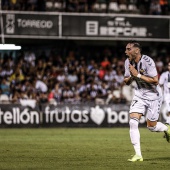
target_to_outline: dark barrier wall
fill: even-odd
[[[0,105],[0,127],[128,127],[129,117],[128,111],[129,109],[129,105],[120,105],[122,104],[114,105],[103,105],[101,106],[90,103],[91,104],[86,104],[70,105],[72,104],[64,105],[56,105],[58,106],[50,105],[38,105],[34,108],[22,106],[18,104],[6,104]],[[145,118],[141,119],[141,126],[145,126]]]
[[[52,39],[63,39],[102,40],[129,40],[129,38],[145,41],[156,41],[161,42],[165,41],[170,42],[170,17],[166,16],[157,16],[139,15],[117,14],[106,14],[74,13],[66,13],[34,12],[11,12],[3,11],[3,15],[4,34],[5,38],[34,38],[41,39],[39,38]]]

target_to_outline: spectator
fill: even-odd
[[[111,65],[110,61],[109,61],[108,57],[104,57],[104,59],[101,63],[101,66],[105,69]]]
[[[39,78],[35,77],[32,81],[34,89],[35,87],[36,92],[45,93],[49,92],[48,91],[48,89],[47,85],[42,81],[37,79]]]
[[[38,98],[36,99],[39,103],[43,104],[41,103],[48,103],[48,94],[44,92],[40,92],[39,94],[38,92]]]
[[[18,91],[14,91],[13,93],[10,101],[13,103],[19,103],[20,97],[20,92]]]
[[[78,12],[79,4],[78,0],[66,0],[66,12]]]
[[[68,84],[67,84],[63,87],[62,94],[62,101],[68,103],[72,102],[74,98],[74,92]]]
[[[34,67],[35,66],[35,62],[36,58],[35,53],[31,51],[29,51],[25,53],[24,60],[31,66],[29,67]]]
[[[60,71],[56,78],[58,82],[61,82],[59,83],[64,84],[65,80],[66,82],[66,77],[63,70],[60,70]]]
[[[117,69],[117,74],[115,76],[115,83],[116,81],[115,85],[116,83],[115,88],[122,88],[122,87],[124,84],[124,76],[121,69]]]
[[[111,70],[106,70],[103,80],[106,82],[107,82],[107,83],[110,88],[113,84],[115,80],[114,81],[115,77],[111,72]]]
[[[8,96],[9,98],[10,94],[10,82],[7,81],[6,77],[3,77],[1,81],[0,86],[1,94],[4,94]]]
[[[28,2],[28,9],[26,10],[31,11],[35,11],[37,8],[37,0],[28,0],[27,4]]]
[[[157,60],[155,62],[157,70],[158,70],[158,73],[162,73],[164,64],[163,65],[163,60],[162,62],[161,57],[158,57],[154,60]]]
[[[81,12],[88,12],[88,7],[87,0],[79,0],[78,3],[78,11]]]
[[[150,14],[153,15],[160,15],[161,13],[161,7],[159,3],[159,0],[152,0],[150,6]]]
[[[23,74],[21,69],[18,67],[17,67],[14,72],[9,78],[10,82],[16,82],[14,81],[20,82],[24,80],[25,78],[24,74]]]
[[[149,14],[150,8],[151,0],[138,0],[139,10],[140,10],[140,14],[144,14],[145,15]]]
[[[61,90],[60,86],[59,83],[55,84],[55,86],[53,90],[49,93],[48,97],[48,101],[52,104],[56,104],[61,102],[62,92],[62,88]]]
[[[169,8],[168,10],[169,7],[168,4],[168,0],[159,0],[160,8],[161,6],[162,15],[168,15]]]
[[[76,73],[76,71],[69,71],[67,78],[66,76],[66,80],[71,86],[75,86],[78,81],[78,77]]]

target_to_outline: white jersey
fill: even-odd
[[[135,90],[135,96],[138,96],[140,98],[150,100],[156,100],[162,97],[162,93],[161,89],[159,85],[156,85],[148,83],[141,79],[133,76],[133,77],[136,82],[137,86]],[[153,59],[146,55],[142,55],[141,59],[140,60],[137,64],[133,64],[133,65],[141,75],[144,75],[149,77],[153,77],[157,76],[157,72],[155,64],[153,60]],[[127,77],[129,77],[130,76],[129,65],[130,64],[129,59],[126,59],[125,62],[125,72],[124,76]]]
[[[163,72],[160,77],[159,82],[160,85],[163,86],[163,91],[164,97],[170,97],[170,72],[168,71],[164,72]]]

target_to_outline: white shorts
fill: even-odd
[[[139,113],[145,116],[147,116],[145,117],[151,121],[157,121],[159,118],[160,111],[162,103],[162,98],[160,98],[157,100],[147,100],[140,98],[136,96],[134,96],[133,100],[132,100],[129,113]]]

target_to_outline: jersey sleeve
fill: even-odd
[[[125,70],[124,77],[129,77],[130,76],[129,65],[129,60],[127,58],[125,61]]]
[[[147,71],[150,77],[154,77],[158,75],[158,74],[155,63],[153,60],[153,59],[150,58],[148,63],[147,61],[146,63]]]

